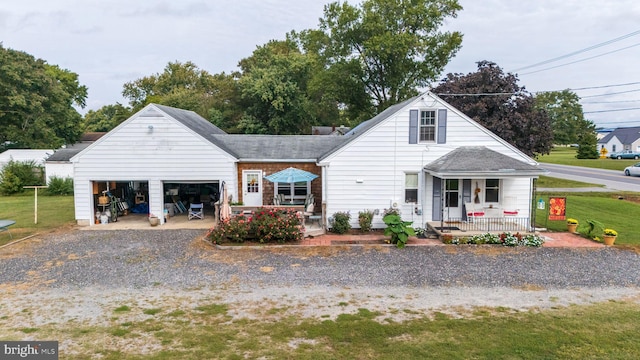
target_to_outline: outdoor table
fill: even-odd
[[[13,220],[0,220],[0,232],[4,231],[8,231],[11,239],[12,239],[12,235],[10,231],[9,230],[9,226],[13,225],[17,222]]]

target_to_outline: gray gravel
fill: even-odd
[[[391,247],[346,247],[318,249],[300,248],[281,248],[266,250],[237,249],[221,250],[205,245],[200,239],[204,233],[200,230],[174,230],[160,231],[125,230],[121,231],[75,231],[23,242],[0,250],[0,284],[33,284],[43,289],[77,290],[85,287],[139,289],[161,286],[179,289],[195,288],[215,284],[233,284],[243,287],[337,286],[342,287],[426,287],[449,286],[474,287],[521,287],[530,286],[565,289],[580,287],[636,287],[640,285],[640,256],[633,252],[609,248],[584,249],[546,248],[510,248],[479,246],[428,246],[399,249]]]

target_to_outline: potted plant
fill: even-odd
[[[575,233],[578,225],[578,220],[573,218],[568,218],[567,221],[567,227],[569,232]]]
[[[608,228],[605,228],[603,232],[603,240],[605,244],[610,246],[614,244],[615,241],[618,234],[616,230]]]

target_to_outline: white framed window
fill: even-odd
[[[405,196],[404,203],[418,203],[418,173],[405,173]]]
[[[420,110],[419,135],[419,142],[434,142],[436,134],[436,117],[437,115],[435,110]]]
[[[500,186],[500,179],[485,179],[485,203],[499,203]]]

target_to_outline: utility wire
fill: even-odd
[[[636,92],[640,91],[640,89],[635,89],[633,90],[623,91],[619,92],[615,92],[602,94],[585,96],[581,97],[582,99],[589,98],[605,96],[615,95],[627,93]]]
[[[640,34],[640,30],[638,30],[633,32],[614,39],[609,40],[592,46],[575,51],[571,53],[560,56],[547,60],[540,62],[527,66],[515,69],[509,72],[515,72],[543,65],[560,60],[588,51],[610,44],[633,36]]]
[[[637,108],[628,108],[618,109],[606,110],[590,111],[582,112],[585,114],[601,113],[614,112],[627,111],[636,110],[640,110],[640,107],[635,107]]]
[[[590,57],[558,65],[533,71],[528,72],[519,74],[517,75],[527,75],[536,73],[561,67],[581,62],[589,60],[620,51],[624,50],[640,45],[640,43],[636,43],[636,44],[622,48],[611,51]]]
[[[586,102],[581,103],[583,104],[604,104],[621,103],[640,102],[640,99],[635,99],[637,100],[627,100],[609,101],[600,101]]]

